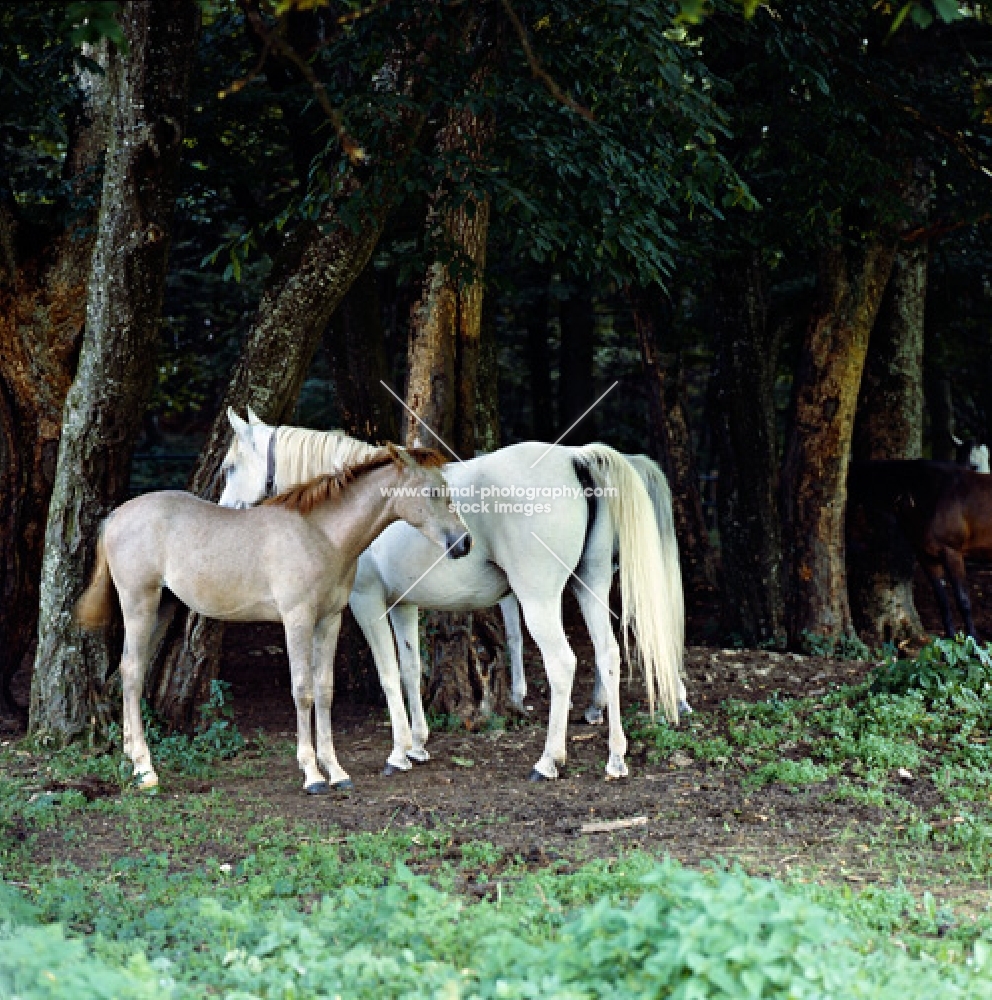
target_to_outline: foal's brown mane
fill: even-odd
[[[321,475],[305,483],[291,487],[276,496],[262,501],[266,505],[280,505],[305,515],[343,489],[351,482],[369,472],[389,464],[402,465],[403,461],[398,446],[388,442],[381,451],[364,461],[345,468],[335,473]],[[439,468],[447,463],[446,457],[434,449],[426,448],[405,449],[405,454],[413,458],[417,465],[427,468]]]

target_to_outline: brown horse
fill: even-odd
[[[968,635],[976,635],[966,578],[965,557],[992,561],[992,476],[975,472],[956,464],[922,460],[893,460],[852,463],[849,481],[850,505],[862,505],[866,513],[893,516],[912,547],[934,590],[947,636],[954,636],[954,627],[947,587],[949,581]]]

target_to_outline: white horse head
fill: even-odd
[[[227,416],[235,434],[222,466],[224,488],[218,503],[222,507],[243,508],[253,506],[271,492],[274,472],[269,468],[274,462],[269,449],[276,429],[265,424],[248,408],[249,421],[244,420],[229,406]]]

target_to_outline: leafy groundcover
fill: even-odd
[[[348,888],[322,898],[308,914],[285,902],[229,902],[206,897],[148,911],[132,936],[74,938],[56,924],[42,925],[14,889],[0,885],[0,997],[39,1000],[46,998],[186,998],[219,995],[232,1000],[318,998],[473,998],[582,1000],[660,998],[855,998],[925,1000],[992,996],[992,945],[977,939],[965,965],[946,965],[924,955],[913,957],[782,884],[729,871],[697,872],[667,861],[648,872],[631,901],[597,903],[561,913],[545,895],[519,887],[490,901],[474,902],[438,890],[400,865],[389,884],[379,888]]]

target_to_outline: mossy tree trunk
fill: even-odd
[[[846,484],[856,406],[870,334],[892,266],[894,245],[880,238],[855,248],[830,246],[821,253],[817,302],[804,336],[794,390],[794,420],[784,459],[782,479],[782,509],[788,560],[787,587],[787,625],[790,643],[802,644],[805,633],[836,640],[854,633],[846,581],[844,525],[847,493]]]
[[[488,199],[430,211],[428,225],[471,266],[471,276],[453,275],[446,264],[438,260],[429,267],[420,299],[413,308],[408,357],[407,405],[420,421],[406,414],[405,435],[406,445],[445,448],[425,427],[436,433],[462,460],[473,457],[479,440],[498,447],[498,422],[490,394],[486,408],[479,408],[479,370],[482,353],[484,273],[489,216]],[[502,627],[492,610],[460,613],[428,611],[426,615],[428,705],[433,712],[462,720],[470,728],[480,725],[490,715],[504,712],[509,697]],[[471,158],[479,157],[492,125],[465,110],[452,113],[437,139],[442,152],[461,151]],[[478,425],[481,413],[486,415],[487,427]]]
[[[191,70],[200,11],[194,0],[138,0],[123,8],[120,18],[128,49],[109,64],[108,81],[112,111],[100,210],[86,300],[86,326],[77,371],[65,403],[57,467],[47,522],[40,599],[38,645],[31,691],[30,726],[32,733],[62,743],[79,736],[104,707],[103,686],[109,673],[109,650],[105,637],[83,633],[73,622],[73,609],[90,571],[101,520],[126,497],[132,451],[152,385]]]
[[[38,636],[38,605],[47,512],[55,477],[63,408],[75,368],[85,320],[86,290],[94,242],[96,210],[79,219],[70,229],[39,240],[36,233],[27,234],[12,196],[0,203],[0,498],[0,718],[16,712],[9,686],[12,677],[30,658]],[[77,206],[99,200],[101,167],[108,136],[109,112],[107,76],[83,70],[76,77],[82,99],[63,172]],[[105,43],[86,54],[105,69],[109,58]],[[26,248],[41,241],[46,247],[42,254],[27,252]]]

